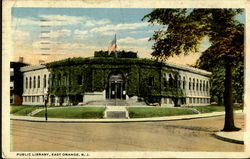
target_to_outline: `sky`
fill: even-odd
[[[158,25],[151,25],[145,21],[142,21],[143,16],[149,13],[153,9],[147,8],[12,8],[12,33],[13,51],[12,60],[17,61],[19,57],[24,57],[24,62],[35,64],[39,64],[39,60],[44,60],[45,62],[49,62],[64,59],[70,57],[89,57],[94,55],[94,51],[103,50],[107,50],[116,33],[118,50],[134,51],[137,52],[140,58],[151,58],[151,56],[153,41],[147,41],[153,35],[154,31],[162,27]],[[169,58],[168,61],[181,64],[188,64],[193,65],[200,55],[201,54],[197,53],[186,56],[174,57]],[[205,38],[200,47],[200,51],[202,51],[209,47],[209,41]],[[244,15],[237,17],[243,22],[245,18]]]

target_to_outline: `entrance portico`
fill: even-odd
[[[125,81],[122,74],[120,73],[114,73],[110,75],[107,87],[106,94],[106,98],[109,99],[118,99],[125,100],[126,98],[126,96]]]

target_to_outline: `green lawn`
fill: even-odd
[[[48,110],[48,118],[71,118],[78,119],[103,118],[103,114],[105,109],[105,107],[70,107],[72,108],[52,109]],[[45,113],[45,111],[42,111],[34,115],[36,117],[44,117]]]
[[[128,108],[130,118],[141,118],[154,117],[169,116],[182,115],[193,114],[197,114],[197,113],[190,109],[174,108],[163,108],[151,107],[147,108],[143,107],[132,107]]]
[[[44,108],[42,107],[27,106],[11,106],[10,113],[14,115],[26,116],[28,114],[37,109]]]
[[[217,112],[225,111],[225,107],[223,106],[213,105],[209,105],[211,106],[197,106],[191,107],[197,110],[201,113],[204,113]],[[241,110],[242,108],[234,106],[234,108],[233,106],[234,110]]]

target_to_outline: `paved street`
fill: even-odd
[[[100,151],[179,151],[244,151],[244,145],[231,143],[219,140],[212,136],[213,133],[220,130],[223,126],[224,121],[223,117],[214,117],[212,118],[172,121],[158,122],[143,122],[121,123],[53,123],[37,122],[19,121],[11,120],[11,150],[16,151],[91,151],[95,150]],[[244,126],[244,116],[238,113],[235,117],[237,126],[243,128]]]

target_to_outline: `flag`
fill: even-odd
[[[111,53],[112,51],[116,51],[117,47],[116,40],[116,33],[113,40],[112,40],[108,49],[108,52]]]

